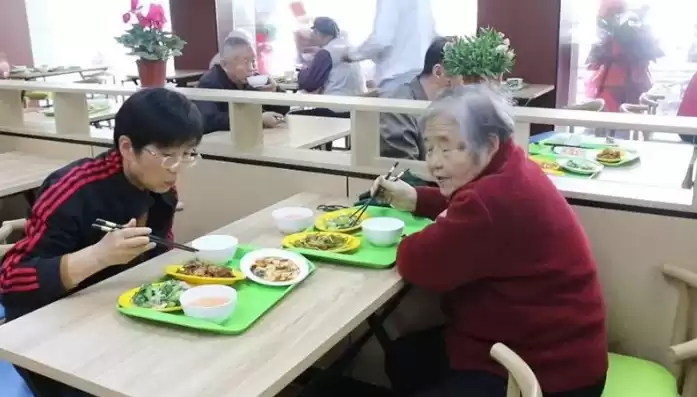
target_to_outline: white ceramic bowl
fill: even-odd
[[[268,76],[264,75],[253,75],[255,76],[251,76],[247,77],[247,81],[250,86],[255,87],[260,87],[266,85],[268,82]]]
[[[223,323],[234,311],[237,304],[238,293],[235,289],[224,285],[203,285],[190,288],[181,294],[180,298],[180,302],[185,315],[189,317],[205,320],[217,323]],[[214,302],[218,300],[222,302]]]
[[[363,234],[369,242],[377,246],[390,246],[398,243],[404,231],[405,223],[401,220],[396,218],[386,217],[377,217],[373,218],[370,218],[362,222],[361,226]]]
[[[205,262],[211,262],[217,264],[224,264],[234,257],[238,247],[238,239],[232,236],[226,235],[207,235],[196,239],[191,244],[192,247],[197,249],[200,251],[195,254],[197,258]]]
[[[272,217],[278,229],[285,234],[293,234],[303,231],[313,225],[314,219],[314,214],[311,209],[302,207],[285,207],[272,211]]]

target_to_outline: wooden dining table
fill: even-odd
[[[116,310],[117,297],[124,291],[162,277],[164,266],[185,260],[190,254],[180,251],[172,251],[0,327],[0,358],[98,396],[237,397],[274,396],[403,289],[403,281],[394,269],[379,270],[333,265],[315,260],[316,270],[245,333],[238,336],[220,336],[131,319],[120,314]],[[279,247],[283,236],[275,227],[271,215],[274,209],[290,206],[316,207],[321,204],[348,204],[348,198],[334,198],[303,192],[213,232],[237,236],[241,243],[264,247]]]
[[[189,83],[198,81],[208,70],[197,69],[193,70],[185,69],[177,69],[175,70],[168,70],[166,73],[166,80],[167,82],[176,84],[179,87],[187,87],[188,82]],[[137,74],[130,74],[126,76],[126,79],[137,84],[140,78]]]
[[[20,152],[13,151],[11,152],[0,153],[0,198],[30,191],[40,186],[44,179],[51,173],[62,166],[66,165],[66,161],[59,160],[41,157]]]
[[[288,115],[283,123],[273,128],[265,128],[263,137],[265,146],[280,146],[296,148],[316,148],[324,150],[331,150],[331,143],[337,140],[348,137],[350,134],[351,124],[350,119],[323,117],[298,115]],[[206,135],[203,142],[219,142],[221,143],[230,141],[230,131],[218,131]]]
[[[85,73],[93,73],[104,72],[108,70],[108,66],[93,66],[91,67],[66,67],[54,69],[53,70],[49,69],[43,71],[36,69],[28,69],[22,72],[10,73],[8,77],[10,79],[31,81],[44,78],[60,76],[72,74],[79,74],[83,78]]]

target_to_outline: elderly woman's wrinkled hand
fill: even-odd
[[[402,180],[389,180],[384,177],[386,176],[381,176],[375,180],[371,189],[371,196],[376,198],[379,203],[389,204],[396,209],[404,211],[412,212],[416,209],[417,197],[416,189]]]

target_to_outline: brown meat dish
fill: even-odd
[[[201,277],[222,278],[230,278],[235,277],[231,268],[210,263],[203,262],[197,259],[193,259],[182,266],[177,272],[182,274]]]

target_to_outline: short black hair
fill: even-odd
[[[420,76],[429,76],[432,74],[434,66],[443,63],[444,51],[445,45],[452,40],[446,37],[436,37],[432,42],[426,52],[423,69]]]
[[[310,28],[326,36],[336,38],[340,35],[340,30],[337,23],[331,18],[327,17],[318,17],[314,19],[313,26]]]
[[[114,137],[114,146],[118,148],[118,142],[121,136],[129,137],[136,152],[140,151],[147,145],[151,144],[161,148],[175,147],[189,144],[198,145],[202,138],[204,127],[202,115],[192,101],[182,94],[166,88],[148,88],[139,90],[125,101],[115,116]]]

